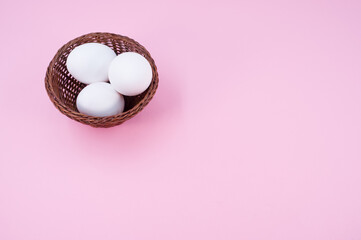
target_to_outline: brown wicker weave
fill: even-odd
[[[127,37],[110,33],[98,33],[90,33],[79,37],[69,42],[60,48],[50,63],[48,67],[45,79],[45,86],[50,99],[58,110],[70,118],[82,123],[95,127],[110,127],[118,125],[131,118],[143,109],[147,105],[154,95],[158,86],[158,75],[156,66],[151,56],[147,50],[137,42]],[[66,61],[69,54],[74,48],[82,44],[90,42],[95,42],[105,44],[114,50],[117,55],[123,52],[136,52],[144,56],[150,63],[153,72],[153,76],[151,84],[147,90],[141,94],[133,97],[124,96],[125,100],[125,108],[123,113],[117,115],[105,117],[92,117],[78,112],[76,105],[76,99],[78,94],[86,85],[78,81],[71,76],[66,67]]]

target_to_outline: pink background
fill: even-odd
[[[361,13],[361,1],[268,1],[264,0],[248,1],[225,0],[153,1],[23,1],[1,0],[0,7],[1,43],[0,117],[0,240],[202,240],[244,239],[275,240],[361,240]],[[94,129],[71,120],[59,113],[49,100],[44,87],[44,77],[48,63],[63,44],[80,35],[95,31],[111,32],[129,36],[139,41],[150,51],[159,69],[160,85],[156,96],[143,112],[121,126],[109,129]]]

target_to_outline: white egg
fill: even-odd
[[[76,79],[81,82],[86,84],[90,84],[96,82],[106,82],[108,79],[108,72],[109,66],[112,60],[116,57],[116,53],[109,47],[105,45],[98,43],[85,43],[73,49],[70,53],[67,59],[66,64],[68,70],[71,75]]]
[[[108,74],[109,80],[114,89],[120,93],[127,96],[134,96],[139,94],[143,92],[148,88],[151,83],[152,79],[152,69],[149,63],[146,58],[139,54],[134,52],[126,52],[121,54],[114,58],[110,65]]]
[[[124,101],[124,97],[112,88],[112,87],[109,83],[101,82],[96,82],[98,83],[93,83],[85,87],[79,94],[76,101],[76,105],[79,112],[91,116],[98,117],[102,117],[115,115],[123,112],[125,103]]]

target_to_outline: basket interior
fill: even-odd
[[[66,67],[66,61],[69,54],[74,48],[82,44],[86,43],[95,42],[107,45],[114,50],[117,55],[123,52],[136,52],[142,55],[146,58],[149,59],[146,51],[133,42],[122,39],[113,38],[100,36],[91,36],[77,40],[76,39],[61,49],[61,53],[54,63],[51,80],[54,87],[54,93],[58,99],[59,98],[61,102],[73,110],[78,111],[76,107],[76,99],[79,93],[86,85],[76,80],[68,71]],[[135,96],[124,96],[125,101],[125,105],[124,112],[125,112],[131,109],[138,103],[143,99],[149,89],[149,87],[146,91],[139,95]]]

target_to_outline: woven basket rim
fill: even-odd
[[[143,46],[133,39],[129,38],[129,37],[117,34],[105,32],[93,32],[86,34],[82,35],[70,41],[62,46],[57,52],[53,58],[50,62],[48,66],[45,79],[45,83],[46,89],[50,99],[56,107],[56,108],[69,117],[75,120],[78,118],[85,118],[92,121],[101,122],[105,122],[109,121],[113,119],[118,119],[124,117],[122,116],[131,115],[128,119],[132,117],[143,109],[145,105],[147,105],[154,95],[156,90],[158,86],[158,75],[157,68],[153,59],[150,54]],[[57,97],[55,93],[53,84],[51,83],[50,79],[54,70],[55,63],[63,53],[63,52],[75,43],[84,38],[91,36],[98,36],[100,35],[105,35],[116,38],[122,38],[122,41],[125,41],[131,44],[135,44],[139,48],[147,55],[149,60],[152,67],[153,75],[152,81],[149,88],[144,96],[138,103],[131,108],[124,112],[115,115],[103,117],[98,117],[90,116],[86,115],[74,110],[70,107],[65,104]]]

